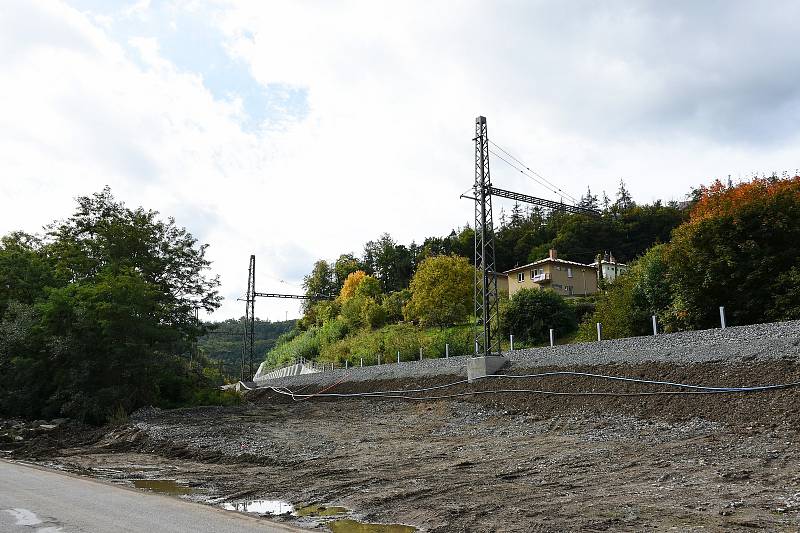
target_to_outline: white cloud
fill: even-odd
[[[110,185],[121,199],[174,215],[207,243],[227,297],[243,293],[249,253],[258,254],[258,290],[294,292],[315,258],[360,251],[364,242],[386,231],[405,242],[443,233],[470,220],[471,205],[457,196],[471,185],[474,116],[486,114],[491,137],[576,196],[588,186],[613,194],[622,176],[638,200],[679,198],[693,185],[712,177],[796,168],[800,157],[794,125],[800,117],[800,55],[792,42],[797,7],[789,2],[759,10],[749,3],[477,3],[410,2],[394,5],[376,2],[173,2],[159,12],[146,1],[112,12],[82,11],[61,3],[18,1],[6,5],[0,15],[0,193],[0,233],[20,228],[31,231],[70,212],[72,198]],[[299,88],[307,92],[307,114],[272,111],[260,128],[242,129],[250,109],[240,94],[220,95],[208,73],[170,58],[163,47],[167,34],[115,30],[120,19],[150,21],[169,12],[163,26],[171,38],[214,39],[264,87]],[[546,197],[546,191],[495,162],[492,168],[495,184]],[[205,36],[187,33],[179,14],[202,18],[221,33]],[[259,315],[280,319],[289,302],[259,302]],[[239,314],[241,305],[231,298],[220,313],[226,316]]]

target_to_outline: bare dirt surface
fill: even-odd
[[[297,402],[269,391],[250,393],[248,404],[234,408],[209,408],[141,413],[124,426],[81,436],[57,428],[17,448],[13,455],[75,472],[127,482],[134,478],[173,479],[193,490],[184,497],[215,504],[258,498],[282,500],[298,506],[315,503],[347,507],[355,519],[373,522],[411,524],[423,531],[663,531],[753,531],[800,531],[800,388],[737,395],[647,396],[549,396],[509,393],[414,401],[369,398],[329,400],[318,398]],[[582,367],[574,370],[666,378],[710,385],[736,385],[799,381],[800,369],[794,362],[733,367],[715,364]],[[668,390],[658,387],[580,379],[554,378],[535,381],[501,379],[437,390],[437,394],[511,388],[630,393]],[[421,382],[341,383],[336,392],[427,386],[453,381],[453,376]],[[284,516],[300,526],[326,528],[323,520]]]

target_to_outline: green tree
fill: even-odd
[[[339,292],[343,286],[345,281],[349,275],[364,268],[361,262],[352,254],[341,254],[334,264],[335,293]]]
[[[415,256],[409,248],[401,244],[396,243],[389,234],[383,234],[377,241],[370,241],[365,245],[364,256],[364,263],[367,273],[376,277],[381,283],[382,291],[387,293],[408,287],[414,268]]]
[[[324,260],[318,260],[314,265],[311,273],[303,278],[303,286],[306,296],[310,298],[306,302],[314,302],[315,300],[329,298],[335,293],[336,285],[334,270],[328,262]]]
[[[503,318],[501,322],[501,329],[505,335],[512,334],[522,342],[537,343],[545,342],[549,337],[549,329],[553,328],[560,337],[575,331],[578,325],[574,309],[564,298],[553,291],[529,288],[525,288],[516,292],[504,307]]]
[[[649,334],[652,330],[651,315],[657,315],[659,323],[672,329],[674,325],[670,319],[673,294],[668,279],[667,245],[658,245],[649,250],[646,254],[631,264],[627,272],[608,285],[607,291],[598,299],[594,313],[582,324],[579,337],[583,340],[592,340],[596,338],[596,323],[602,323],[604,338],[621,338]]]
[[[92,196],[79,198],[77,211],[68,219],[49,225],[44,239],[28,239],[16,234],[4,239],[0,257],[0,280],[14,280],[14,290],[4,292],[4,313],[0,322],[0,330],[11,333],[0,341],[0,411],[22,416],[69,416],[93,422],[103,421],[109,409],[123,408],[128,411],[145,404],[170,405],[191,401],[198,385],[208,381],[199,369],[195,372],[178,355],[187,355],[203,326],[194,321],[194,309],[212,310],[219,306],[218,278],[207,276],[206,245],[199,245],[193,236],[170,219],[162,220],[155,211],[127,208],[106,189]]]
[[[391,323],[395,323],[403,320],[403,309],[410,299],[411,297],[411,292],[408,288],[403,290],[393,292],[383,298],[382,305],[386,313],[386,320]]]
[[[729,324],[736,325],[755,323],[795,316],[800,306],[800,296],[792,284],[797,279],[795,269],[799,255],[797,245],[800,240],[800,176],[788,179],[762,178],[730,187],[718,182],[703,190],[691,213],[690,220],[675,231],[669,249],[669,278],[675,294],[673,319],[676,327],[685,328],[713,327],[718,324],[718,306],[725,306]]]
[[[437,256],[425,259],[419,265],[410,285],[412,295],[404,310],[406,319],[418,322],[424,326],[437,326],[441,327],[457,323],[467,317],[472,310],[473,288],[475,269],[464,257],[452,256]]]

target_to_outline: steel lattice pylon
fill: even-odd
[[[489,152],[486,117],[480,116],[476,118],[475,145],[475,182],[473,187],[475,202],[475,264],[476,268],[474,293],[476,325],[475,342],[475,356],[500,355],[500,339],[496,331],[499,313],[497,283],[495,272],[495,255],[489,163]]]
[[[243,346],[241,367],[241,380],[245,382],[245,360],[248,360],[248,371],[247,375],[251,380],[254,375],[253,363],[254,353],[255,310],[254,309],[256,293],[255,290],[255,255],[251,255],[249,267],[247,293],[245,301],[246,305]]]

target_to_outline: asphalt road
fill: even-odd
[[[167,533],[176,532],[223,532],[227,533],[274,532],[299,532],[304,530],[199,504],[184,501],[177,498],[139,491],[45,469],[0,460],[0,532],[52,533],[127,532]]]

